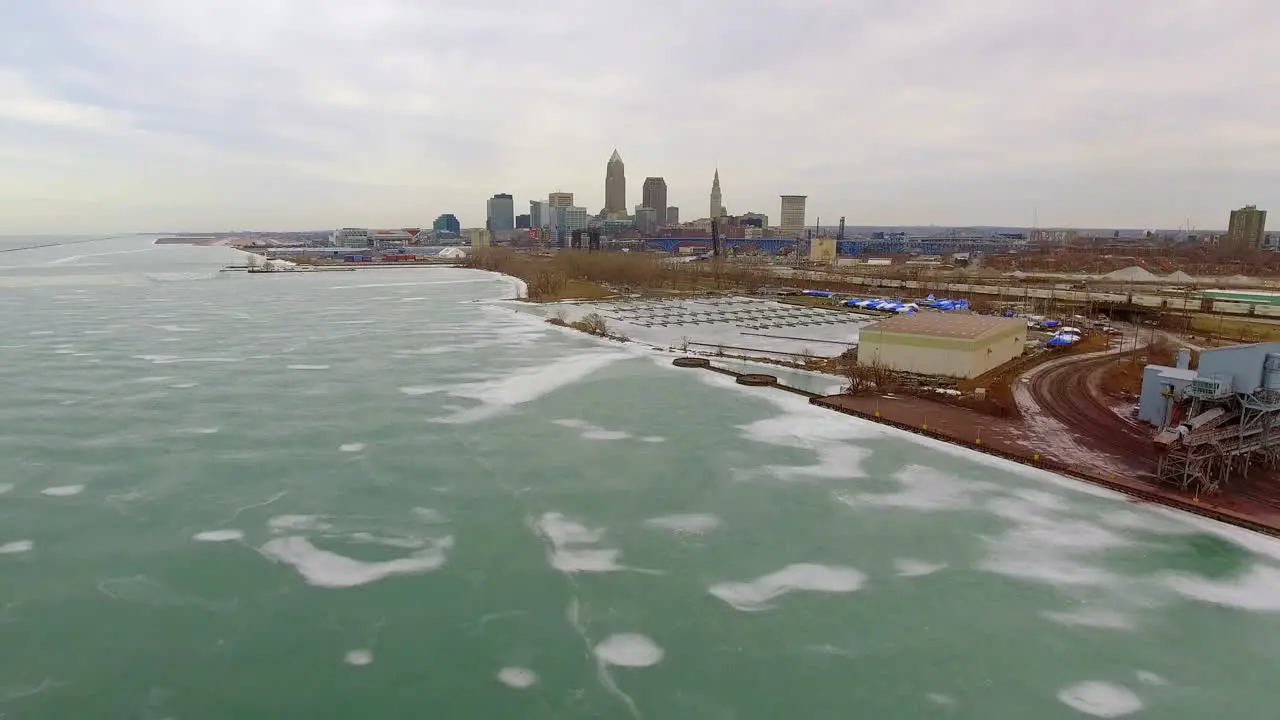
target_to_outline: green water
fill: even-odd
[[[1269,670],[1280,649],[1280,543],[1134,504],[1098,491],[809,407],[786,392],[742,388],[707,372],[669,368],[669,359],[555,329],[514,309],[509,280],[460,270],[392,270],[270,276],[217,273],[235,254],[220,248],[150,247],[142,238],[0,254],[0,718],[23,718],[1080,718],[1275,718],[1277,694]]]

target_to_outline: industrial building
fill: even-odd
[[[1171,376],[1167,368],[1158,368],[1145,376],[1138,415],[1161,428],[1153,440],[1159,453],[1158,477],[1197,493],[1219,492],[1232,476],[1245,476],[1256,462],[1274,469],[1280,460],[1280,342],[1271,342],[1202,350],[1196,371],[1184,370]]]
[[[876,322],[862,329],[859,336],[858,365],[880,365],[891,370],[965,378],[975,377],[1020,356],[1025,350],[1027,339],[1027,323],[1021,319],[968,314],[919,313],[899,315]]]
[[[834,264],[837,259],[837,243],[836,238],[830,237],[818,237],[810,240],[810,261],[819,264]]]

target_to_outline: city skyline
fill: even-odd
[[[505,191],[522,205],[560,187],[595,214],[605,203],[600,163],[617,146],[633,178],[664,176],[671,205],[686,208],[686,220],[703,216],[709,174],[719,166],[731,212],[776,213],[779,193],[807,193],[807,216],[868,225],[999,225],[1065,227],[1223,227],[1228,211],[1246,204],[1280,208],[1280,129],[1274,128],[1280,49],[1270,38],[1280,7],[1251,0],[1214,4],[1180,0],[1160,3],[1037,5],[1009,0],[927,0],[907,6],[814,0],[784,5],[770,0],[747,9],[716,0],[690,7],[660,0],[643,19],[572,0],[553,19],[532,3],[347,2],[101,2],[8,3],[0,14],[0,233],[137,231],[230,225],[263,228],[422,225],[443,212],[482,227],[488,198]],[[493,51],[462,62],[450,48],[481,41]],[[632,41],[655,48],[641,59],[610,52]],[[769,53],[734,52],[755,43],[769,46]],[[428,35],[450,39],[437,47],[419,41]],[[635,90],[662,86],[661,98]]]

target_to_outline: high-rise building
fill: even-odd
[[[716,168],[710,195],[710,213],[709,217],[713,219],[719,218],[725,214],[722,197],[718,168]]]
[[[801,237],[805,228],[806,200],[808,196],[796,195],[781,195],[780,226],[785,238],[797,238]]]
[[[1230,212],[1229,226],[1226,244],[1233,250],[1257,249],[1265,246],[1265,226],[1267,211],[1258,209],[1254,204]]]
[[[550,202],[530,201],[530,228],[536,228],[547,227],[549,220],[549,216]]]
[[[670,206],[666,208],[665,223],[667,225],[679,225],[679,208],[675,206]]]
[[[615,148],[607,164],[605,184],[605,205],[604,209],[606,214],[615,213],[626,214],[626,183],[624,162]]]
[[[492,232],[508,231],[514,229],[514,201],[510,194],[500,193],[494,195],[487,203],[487,213],[486,228]]]
[[[655,213],[656,225],[667,225],[666,217],[667,199],[667,186],[663,177],[647,177],[644,181],[642,188],[642,207],[653,209]]]
[[[635,207],[634,224],[637,230],[643,233],[654,233],[657,229],[659,224],[657,210],[654,208],[641,205]]]
[[[459,222],[455,215],[446,213],[438,216],[433,223],[433,230],[438,233],[442,233],[458,237],[461,233],[461,227]]]
[[[557,191],[548,194],[548,203],[551,208],[563,207],[570,207],[574,206],[574,197],[573,193],[561,192]]]
[[[754,227],[762,229],[769,227],[768,216],[760,213],[748,212],[739,217],[739,221],[745,227]]]
[[[531,227],[531,214],[520,214],[515,217],[515,229],[527,229]]]

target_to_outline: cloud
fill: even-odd
[[[603,165],[615,146],[626,159],[632,205],[646,175],[663,175],[684,218],[705,214],[712,169],[719,165],[727,207],[778,215],[778,193],[809,194],[809,221],[846,216],[851,224],[1027,224],[1035,206],[1043,223],[1084,226],[1176,226],[1191,215],[1199,226],[1223,226],[1228,209],[1248,202],[1276,206],[1280,186],[1279,49],[1268,32],[1280,19],[1280,6],[1255,0],[1028,3],[1021,0],[923,0],[909,4],[867,0],[542,1],[344,0],[49,1],[0,7],[0,232],[425,224],[442,211],[458,213],[466,225],[482,223],[485,198],[495,192],[513,192],[520,207],[554,189],[570,190],[593,212],[603,204]]]

